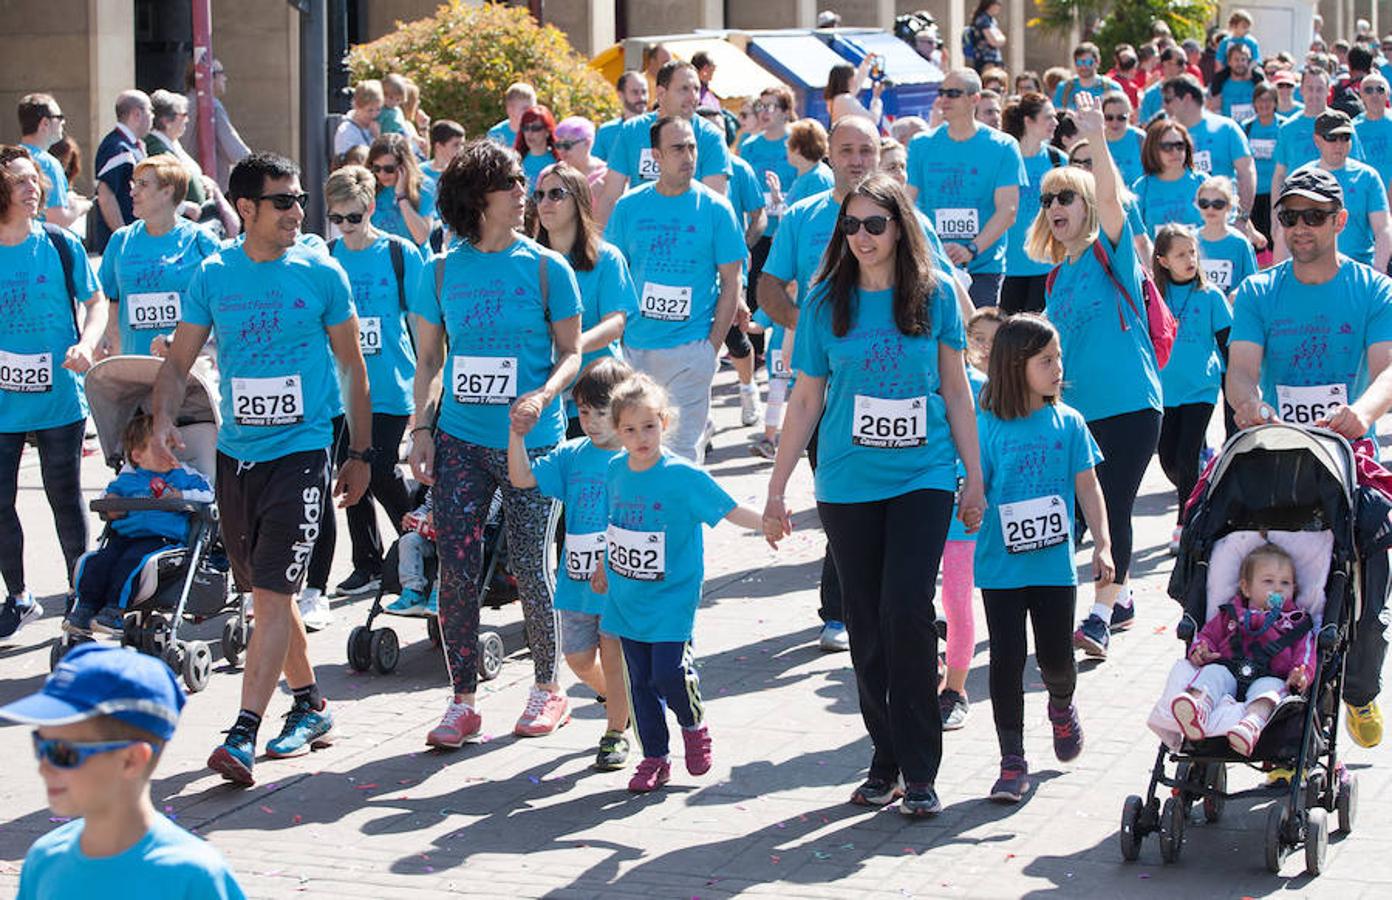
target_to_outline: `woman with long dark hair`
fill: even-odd
[[[1139,201],[1144,222],[1151,237],[1165,224],[1177,223],[1197,227],[1202,226],[1203,221],[1193,201],[1204,179],[1193,167],[1194,145],[1186,126],[1173,119],[1159,119],[1149,125],[1142,145],[1141,160],[1145,174],[1134,182],[1132,189]]]
[[[866,56],[858,68],[847,63],[837,64],[830,69],[824,93],[829,125],[848,115],[859,115],[871,120],[878,129],[883,114],[883,103],[881,96],[884,81],[876,81],[872,87],[871,102],[868,108],[859,101],[861,87],[868,76],[875,56],[871,54]]]
[[[763,520],[766,537],[773,543],[793,527],[782,493],[819,420],[819,464],[814,475],[818,510],[836,561],[862,714],[874,748],[866,781],[852,793],[851,803],[883,806],[903,794],[902,813],[913,816],[931,815],[942,809],[934,785],[941,757],[942,722],[937,699],[937,636],[933,604],[934,586],[953,508],[958,455],[966,468],[959,515],[970,531],[980,526],[984,505],[974,412],[964,365],[965,334],[950,275],[935,268],[913,206],[904,189],[887,174],[870,174],[846,195],[820,271],[799,318],[792,366],[799,372],[770,481]]]
[[[388,133],[375,138],[368,151],[367,166],[376,178],[378,189],[371,224],[379,230],[405,239],[420,247],[428,240],[435,219],[437,182],[423,175],[408,138],[403,134]]]
[[[1008,313],[1041,312],[1044,307],[1045,282],[1051,266],[1045,262],[1032,259],[1024,252],[1025,238],[1039,208],[1039,183],[1049,169],[1067,165],[1067,155],[1049,143],[1057,125],[1057,115],[1050,100],[1043,93],[1029,92],[1007,106],[1003,113],[1003,131],[1018,140],[1028,179],[1019,189],[1019,203],[1017,215],[1008,233],[1005,273],[1000,300],[1000,307]]]

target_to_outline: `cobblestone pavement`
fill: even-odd
[[[626,793],[627,772],[600,773],[588,768],[604,724],[602,708],[586,688],[571,685],[574,722],[546,739],[514,739],[510,727],[524,704],[530,671],[515,605],[485,612],[485,623],[500,627],[510,654],[501,676],[480,691],[486,740],[455,753],[427,752],[422,740],[447,701],[445,670],[420,621],[394,620],[404,649],[393,675],[354,674],[344,661],[347,632],[366,617],[366,601],[336,605],[336,626],[309,638],[320,683],[333,702],[340,739],[334,747],[296,760],[259,762],[256,789],[233,790],[202,765],[237,709],[238,675],[219,662],[208,690],[192,698],[153,783],[157,806],[222,849],[252,897],[428,897],[452,892],[494,896],[715,898],[742,895],[793,897],[1260,897],[1265,896],[1388,897],[1392,878],[1379,848],[1392,834],[1382,801],[1392,801],[1389,751],[1350,748],[1344,759],[1360,775],[1362,816],[1353,835],[1331,840],[1325,875],[1309,880],[1297,853],[1277,878],[1264,871],[1262,825],[1273,798],[1255,772],[1232,770],[1230,785],[1254,790],[1231,803],[1221,824],[1191,822],[1181,863],[1163,865],[1153,836],[1134,865],[1120,861],[1116,837],[1123,798],[1144,791],[1157,746],[1143,720],[1180,648],[1171,635],[1177,608],[1164,594],[1173,499],[1156,465],[1151,468],[1138,509],[1137,626],[1115,640],[1110,661],[1082,669],[1078,693],[1087,750],[1073,765],[1053,761],[1038,672],[1027,674],[1027,745],[1037,786],[1021,805],[1002,808],[983,799],[999,770],[986,684],[987,640],[980,610],[969,692],[975,703],[965,729],[947,735],[939,789],[947,809],[934,820],[907,822],[893,810],[869,811],[845,803],[869,758],[847,656],[817,651],[816,587],[823,547],[805,466],[788,489],[799,529],[778,553],[726,523],[708,535],[706,598],[697,619],[696,644],[716,763],[708,775],[692,779],[676,760],[673,783],[653,797]],[[0,702],[31,692],[42,684],[61,609],[57,545],[33,460],[26,460],[19,493],[34,589],[45,596],[47,615],[0,648]],[[53,826],[22,728],[0,729],[0,753],[17,763],[0,784],[0,889],[13,890],[27,845]],[[761,506],[769,463],[748,455],[731,375],[718,381],[718,434],[709,464],[738,499]],[[94,456],[86,461],[86,485],[97,490],[110,478]],[[348,573],[346,533],[339,546],[332,585]],[[271,735],[290,700],[280,695],[267,715]]]

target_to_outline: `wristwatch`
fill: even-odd
[[[375,462],[379,452],[376,447],[369,447],[361,451],[356,451],[350,448],[346,454],[347,458],[351,460],[358,460],[371,465]]]
[[[966,246],[974,259],[979,255],[980,251],[976,242],[973,240],[967,242]]]

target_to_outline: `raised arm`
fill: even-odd
[[[1100,106],[1090,94],[1079,91],[1074,101],[1076,108],[1074,116],[1081,137],[1086,138],[1093,151],[1093,173],[1095,181],[1098,213],[1102,229],[1110,243],[1115,245],[1123,231],[1125,223],[1125,212],[1120,197],[1120,176],[1110,153],[1105,135],[1105,120]]]

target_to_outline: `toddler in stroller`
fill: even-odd
[[[433,617],[438,615],[438,588],[432,572],[428,571],[428,562],[436,558],[435,533],[433,518],[433,492],[427,487],[421,503],[417,508],[402,518],[403,533],[396,546],[397,564],[396,569],[401,591],[399,597],[386,606],[387,612],[399,615],[421,615]]]

